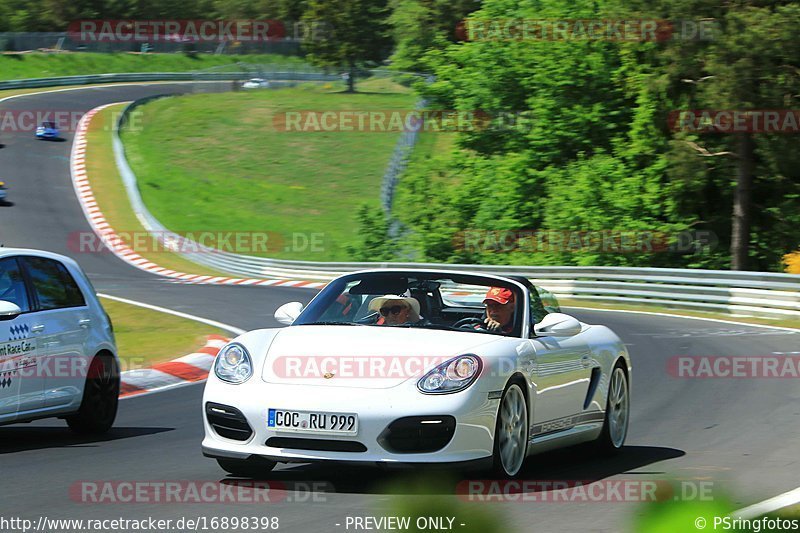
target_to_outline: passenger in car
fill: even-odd
[[[372,300],[369,305],[369,310],[379,312],[383,321],[378,323],[385,325],[397,325],[407,323],[415,323],[421,320],[420,313],[420,305],[417,299],[412,297],[392,295],[384,295],[386,296],[377,297]]]

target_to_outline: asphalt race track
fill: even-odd
[[[796,451],[800,436],[800,388],[796,379],[689,379],[670,376],[666,363],[675,356],[762,356],[799,350],[800,335],[791,332],[697,320],[608,312],[573,310],[582,321],[608,324],[628,345],[634,364],[631,425],[625,450],[612,459],[596,459],[581,447],[529,458],[523,479],[554,480],[651,480],[668,478],[713,484],[714,491],[728,493],[737,504],[746,505],[800,486],[800,459]],[[271,476],[289,488],[286,500],[265,504],[80,504],[70,497],[70,488],[82,481],[224,481],[224,472],[200,454],[202,385],[194,385],[123,401],[115,429],[102,440],[88,440],[73,436],[59,420],[0,427],[0,515],[27,518],[148,518],[278,516],[281,531],[345,531],[345,517],[382,515],[391,512],[394,495],[404,490],[414,472],[312,465],[280,466]],[[183,311],[246,329],[274,326],[273,311],[282,303],[293,300],[307,301],[314,292],[302,289],[186,285],[168,281],[130,266],[110,254],[75,253],[67,244],[72,232],[91,231],[73,193],[68,164],[72,133],[65,134],[66,142],[40,142],[30,133],[1,132],[0,175],[8,184],[10,205],[0,207],[0,240],[5,246],[41,248],[72,256],[84,267],[98,291]],[[469,503],[497,516],[505,531],[629,531],[640,504],[632,502],[543,503],[530,498],[522,502]],[[0,103],[0,110],[53,109],[87,110],[106,103],[126,101],[153,94],[193,91],[190,83],[86,89],[19,98]],[[457,482],[475,474],[436,473],[438,494],[452,494]]]

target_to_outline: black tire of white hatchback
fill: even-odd
[[[117,415],[120,387],[120,372],[115,357],[101,355],[94,358],[89,366],[81,405],[77,414],[65,418],[68,425],[73,431],[82,434],[101,434],[106,432],[112,427]]]
[[[277,463],[273,461],[259,457],[253,457],[246,459],[217,458],[218,465],[224,470],[229,473],[239,477],[258,478],[270,472],[275,467]]]
[[[596,448],[600,453],[608,455],[618,452],[624,444],[629,424],[630,406],[629,389],[627,375],[621,363],[617,363],[610,376],[604,425],[600,435],[595,442]]]
[[[506,387],[502,396],[497,416],[493,458],[494,472],[501,477],[512,478],[516,477],[521,470],[527,454],[528,434],[528,412],[527,403],[523,391],[517,383],[512,383]]]

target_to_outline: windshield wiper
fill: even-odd
[[[432,329],[454,331],[465,331],[460,328],[454,328],[450,326],[443,325],[437,324],[424,324],[407,323],[403,324],[399,324],[393,327],[417,328],[426,329]]]

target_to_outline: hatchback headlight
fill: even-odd
[[[253,375],[253,367],[251,358],[245,347],[238,343],[230,343],[221,349],[215,361],[214,368],[215,375],[220,379],[227,382],[236,384],[243,383]]]
[[[424,393],[440,394],[458,392],[470,386],[479,375],[482,368],[482,362],[480,358],[474,355],[462,355],[447,361],[436,367],[419,380],[417,384],[419,390]]]

